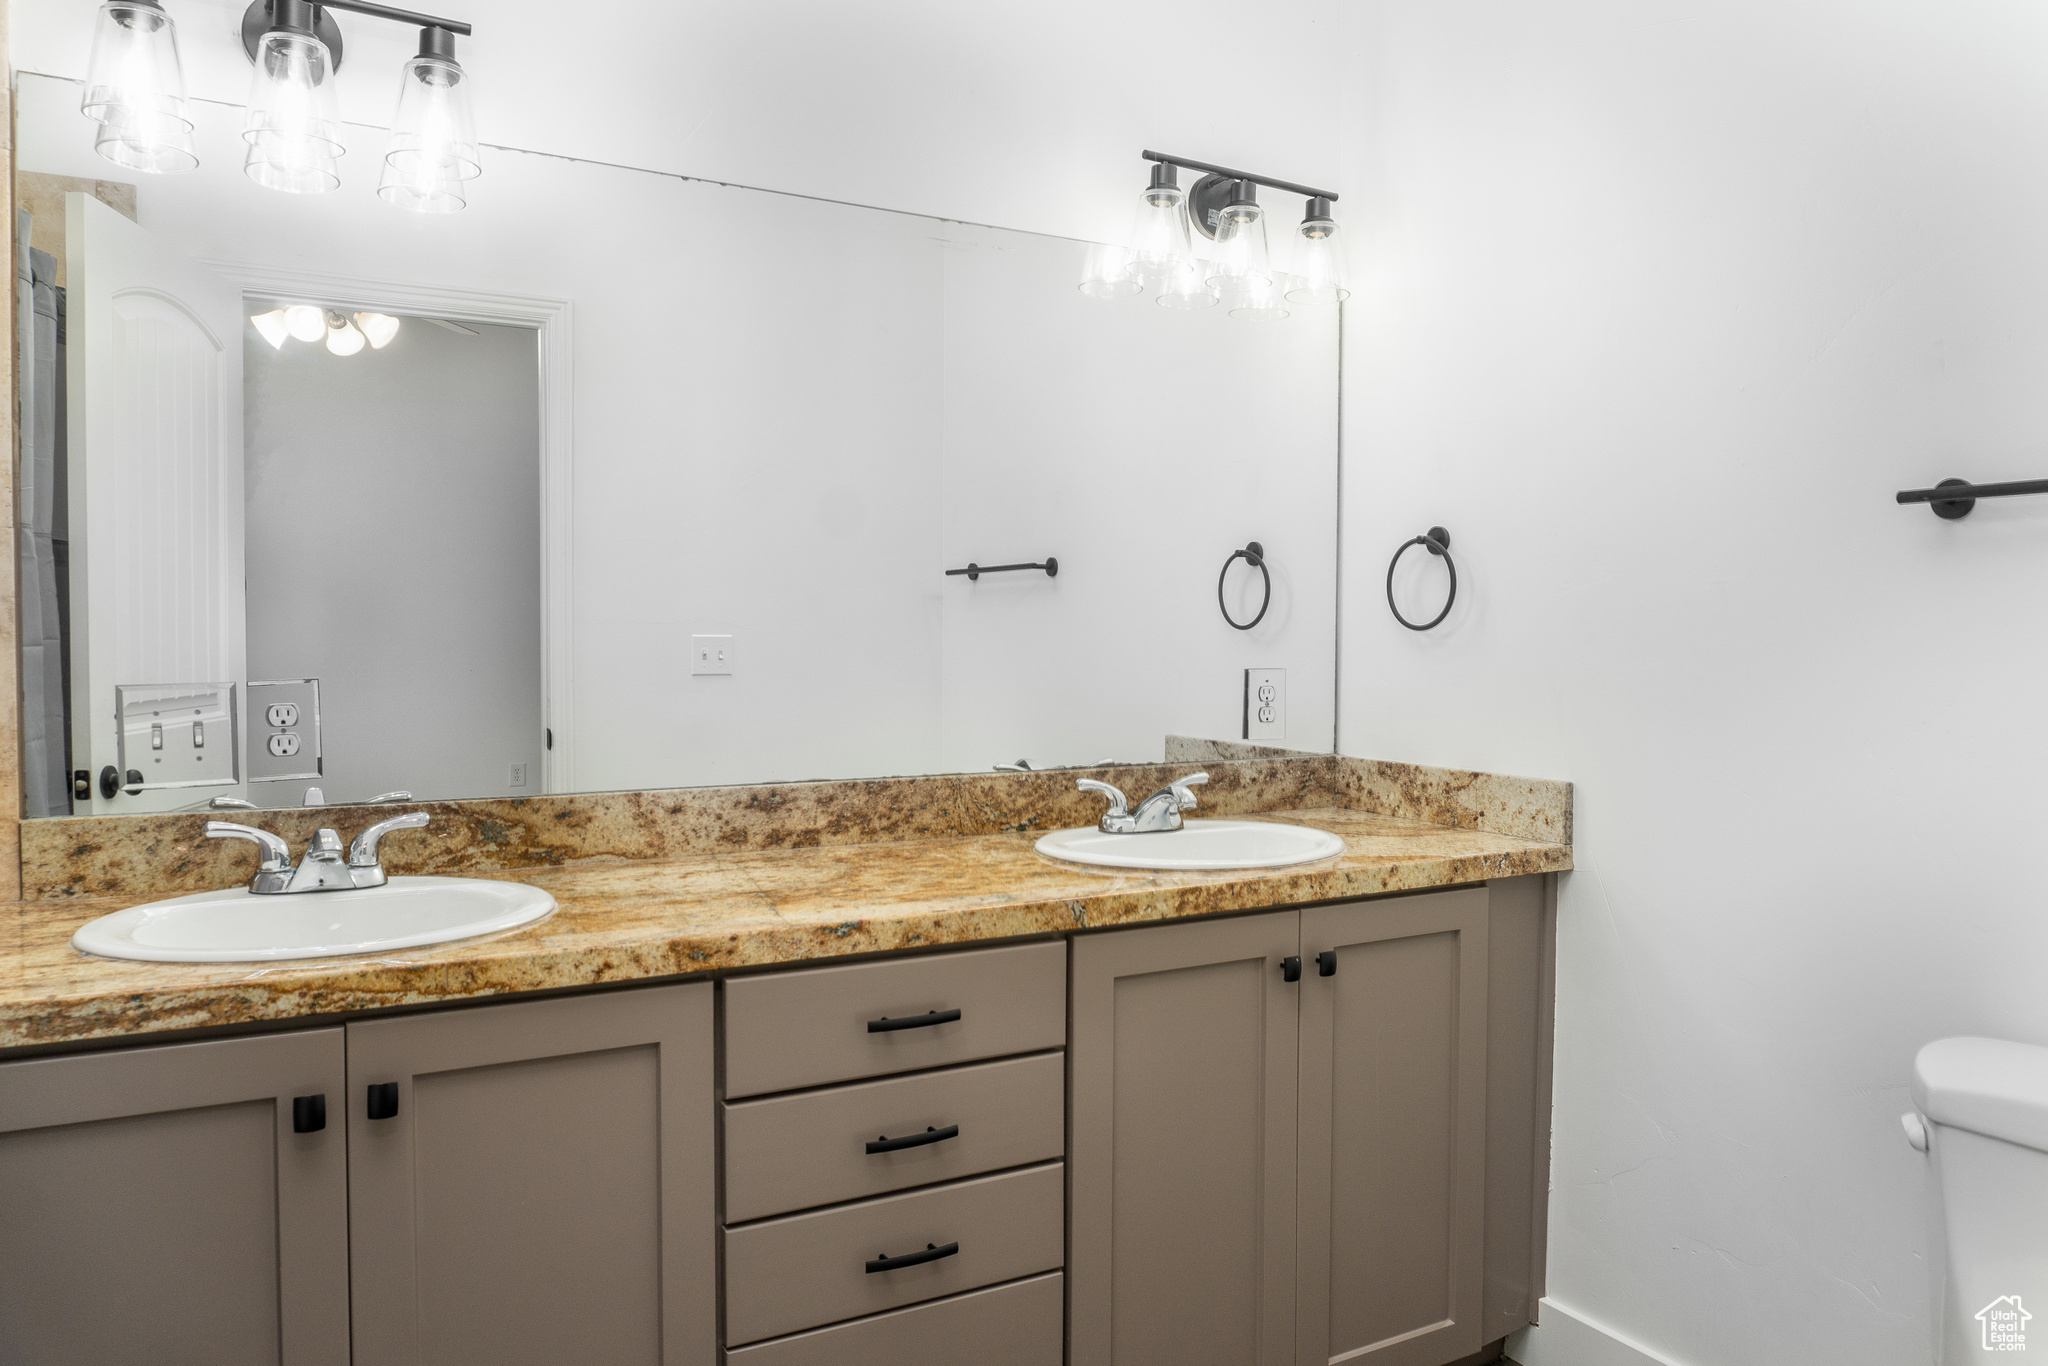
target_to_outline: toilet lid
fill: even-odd
[[[1922,1048],[1916,1058],[1912,1088],[1913,1099],[1921,1112],[1935,1122],[2048,1152],[2048,1048],[1988,1038],[1960,1037],[1935,1041]]]

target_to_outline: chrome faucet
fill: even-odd
[[[249,884],[250,892],[261,895],[286,894],[383,886],[389,879],[377,853],[383,837],[397,830],[425,827],[430,821],[427,812],[412,812],[377,822],[360,833],[344,852],[339,835],[332,828],[319,828],[296,867],[292,866],[288,842],[276,834],[250,826],[220,821],[207,821],[203,831],[208,838],[245,839],[257,844],[263,853],[256,873]]]
[[[1152,833],[1179,830],[1183,827],[1182,811],[1195,809],[1198,803],[1191,787],[1210,781],[1206,772],[1199,772],[1173,781],[1144,799],[1134,812],[1129,810],[1125,794],[1113,785],[1093,779],[1077,779],[1077,789],[1097,792],[1109,798],[1110,806],[1098,823],[1098,829],[1111,834]]]

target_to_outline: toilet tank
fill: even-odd
[[[1928,1152],[1934,1171],[1936,1255],[1933,1259],[1938,1364],[1942,1366],[2021,1359],[2048,1353],[2048,1048],[1994,1039],[1962,1037],[1928,1043],[1917,1055],[1911,1091],[1918,1114],[1905,1116],[1909,1137]]]

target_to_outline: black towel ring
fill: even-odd
[[[1272,591],[1270,573],[1266,566],[1263,546],[1254,540],[1243,549],[1236,551],[1227,559],[1219,576],[1217,592],[1219,607],[1226,622],[1235,629],[1247,631],[1258,625],[1270,606]],[[1242,557],[1250,566],[1259,569],[1264,577],[1264,598],[1258,613],[1249,622],[1239,623],[1231,617],[1223,596],[1223,588],[1230,566]]]
[[[1412,538],[1400,547],[1390,563],[1386,583],[1387,602],[1394,616],[1403,626],[1415,631],[1426,631],[1440,624],[1447,616],[1456,599],[1457,579],[1455,564],[1449,553],[1450,537],[1445,527],[1433,527],[1424,535]],[[1406,550],[1415,546],[1425,546],[1431,555],[1443,557],[1450,575],[1450,591],[1442,611],[1426,624],[1417,624],[1406,619],[1400,612],[1393,595],[1393,580],[1395,569]]]

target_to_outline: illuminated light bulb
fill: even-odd
[[[1269,274],[1264,276],[1251,276],[1230,286],[1232,296],[1229,314],[1232,318],[1261,321],[1279,321],[1291,315],[1282,302],[1283,278]]]
[[[243,135],[248,147],[243,170],[256,183],[288,193],[324,193],[339,186],[338,158],[346,151],[341,138],[331,53],[313,31],[315,9],[304,0],[272,0],[272,28],[258,42]]]
[[[99,9],[80,112],[100,123],[95,139],[95,152],[126,168],[154,174],[186,173],[198,167],[174,22],[155,0],[110,0]]]
[[[351,323],[345,321],[339,326],[330,328],[327,333],[326,344],[328,351],[338,356],[351,356],[362,350],[366,341],[364,335]]]
[[[1107,244],[1091,244],[1088,249],[1082,279],[1078,286],[1082,294],[1097,298],[1124,298],[1134,296],[1142,292],[1145,285],[1131,274],[1129,253],[1124,247]]]
[[[1294,263],[1298,269],[1296,277],[1291,280],[1285,296],[1291,302],[1310,305],[1339,303],[1351,296],[1343,281],[1342,254],[1337,225],[1332,218],[1330,200],[1312,197],[1299,230]]]
[[[1215,233],[1215,253],[1210,266],[1209,283],[1221,287],[1240,286],[1256,280],[1270,284],[1272,276],[1263,213],[1255,200],[1255,187],[1251,181],[1240,180],[1234,183],[1231,200],[1220,210]]]
[[[1154,163],[1150,185],[1142,192],[1131,235],[1130,270],[1135,277],[1147,283],[1166,281],[1194,262],[1184,194],[1175,183],[1176,168],[1169,164]]]
[[[280,351],[286,339],[292,335],[287,319],[287,310],[280,308],[263,314],[251,316],[250,320],[264,340]]]
[[[1214,306],[1218,301],[1218,293],[1207,284],[1208,267],[1204,264],[1192,260],[1159,286],[1156,301],[1160,306],[1180,310],[1196,310]]]
[[[453,55],[454,35],[445,29],[422,28],[419,53],[404,63],[393,129],[377,194],[387,202],[425,214],[461,211],[467,203],[466,182],[480,175],[481,165],[470,100],[471,80]]]
[[[311,342],[320,340],[328,330],[326,317],[323,310],[311,306],[299,305],[284,309],[286,327],[292,337],[301,341]]]
[[[394,339],[400,328],[400,320],[392,316],[369,312],[358,312],[353,315],[353,321],[373,349],[381,349]]]

